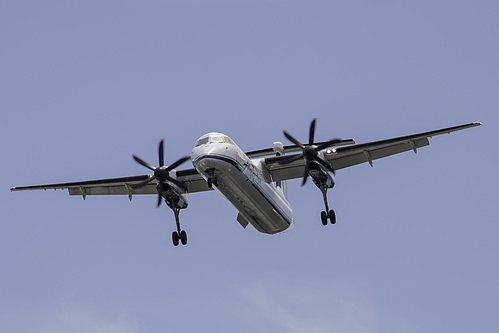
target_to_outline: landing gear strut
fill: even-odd
[[[172,204],[172,209],[174,213],[175,217],[176,224],[177,230],[172,233],[172,239],[174,247],[179,245],[179,239],[183,246],[187,244],[187,234],[185,230],[181,230],[179,219],[180,208],[176,207]]]
[[[329,210],[329,207],[327,197],[327,192],[328,188],[323,184],[320,184],[319,189],[320,189],[322,193],[325,206],[325,211],[321,211],[321,220],[323,225],[326,226],[328,222],[327,223],[328,219],[330,220],[331,224],[335,224],[336,222],[336,216],[334,210]]]

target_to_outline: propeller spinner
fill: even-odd
[[[164,139],[162,139],[159,144],[158,151],[159,163],[159,167],[155,167],[144,161],[135,155],[132,155],[135,161],[154,172],[153,176],[142,182],[132,186],[133,189],[137,189],[142,187],[146,185],[152,181],[156,179],[158,180],[158,189],[157,187],[158,194],[157,207],[159,207],[161,203],[162,199],[162,195],[164,186],[164,181],[169,182],[182,189],[187,190],[184,184],[169,175],[171,171],[191,158],[185,157],[181,158],[169,166],[164,166]]]

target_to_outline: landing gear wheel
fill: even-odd
[[[180,238],[182,245],[186,245],[187,243],[187,235],[185,231],[186,230],[182,230],[180,233]]]
[[[178,246],[179,244],[179,236],[178,232],[174,231],[172,234],[172,238],[173,244],[174,246]]]
[[[329,218],[331,222],[331,224],[335,224],[336,222],[336,216],[334,210],[330,210],[329,213]]]
[[[211,189],[213,185],[216,187],[218,187],[218,181],[217,177],[212,177],[214,178],[208,178],[207,183],[208,181],[208,185]]]
[[[321,220],[323,225],[325,226],[327,225],[327,221],[328,217],[325,211],[322,211],[321,214]]]

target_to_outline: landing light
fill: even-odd
[[[328,149],[326,152],[327,154],[336,153],[336,149]]]

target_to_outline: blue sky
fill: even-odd
[[[249,1],[3,1],[0,5],[0,143],[2,152],[0,246],[0,332],[162,332],[166,331],[313,332],[444,332],[497,331],[499,306],[497,224],[497,113],[499,80],[498,5],[493,1]],[[197,137],[214,130],[228,134],[244,151],[266,148],[282,138],[283,129],[306,141],[310,120],[318,117],[316,137],[319,141],[339,137],[365,142],[477,121],[485,126],[434,138],[418,154],[408,153],[339,171],[329,199],[337,214],[338,225],[325,227],[320,224],[321,194],[310,181],[302,188],[299,181],[289,182],[289,199],[295,211],[295,230],[273,237],[239,227],[234,210],[214,192],[189,195],[189,208],[181,213],[182,224],[189,234],[189,246],[173,248],[170,237],[175,225],[172,212],[165,206],[155,209],[155,196],[133,197],[88,197],[86,201],[61,191],[9,192],[15,186],[144,174],[145,170],[131,159],[132,152],[152,163],[156,158],[158,141],[164,137],[167,163],[189,154]]]

